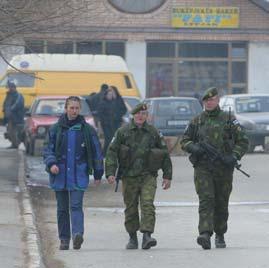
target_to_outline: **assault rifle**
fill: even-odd
[[[204,151],[208,158],[211,163],[214,164],[216,160],[223,162],[224,162],[224,156],[218,151],[216,147],[206,142],[202,141],[203,142],[199,142],[199,144]],[[239,164],[236,160],[236,163],[234,167],[243,174],[248,177],[250,177],[250,175],[241,169],[241,164]]]
[[[119,182],[121,179],[122,175],[122,171],[119,166],[116,173],[116,179],[115,179],[116,181],[115,192],[119,191],[118,190]]]

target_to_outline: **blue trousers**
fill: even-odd
[[[71,215],[72,236],[79,234],[83,235],[84,231],[84,216],[82,206],[83,208],[83,201],[84,191],[75,190],[71,191],[56,191],[57,208],[57,212],[58,234],[60,240],[71,240],[70,223],[70,213]]]

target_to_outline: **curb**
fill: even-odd
[[[22,216],[25,226],[26,231],[26,235],[27,259],[27,268],[44,268],[45,266],[43,262],[41,253],[39,248],[38,237],[38,232],[35,223],[35,218],[31,203],[30,196],[28,190],[26,186],[25,177],[25,156],[23,151],[19,150],[18,152],[20,160],[19,163],[18,182],[20,190],[22,194]]]

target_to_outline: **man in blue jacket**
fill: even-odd
[[[83,201],[83,195],[89,183],[89,175],[93,173],[95,185],[99,185],[104,171],[103,164],[103,159],[102,152],[99,140],[95,131],[90,125],[86,123],[84,117],[79,114],[81,108],[80,97],[72,96],[66,99],[65,108],[65,113],[59,118],[58,122],[51,127],[48,134],[48,138],[44,150],[44,161],[46,168],[50,175],[50,187],[55,190],[57,203],[57,213],[58,231],[60,242],[60,250],[65,250],[69,249],[69,244],[72,236],[74,249],[80,249],[83,239],[84,228]],[[70,221],[72,229],[70,231]]]
[[[5,99],[3,105],[4,120],[4,124],[7,124],[7,131],[5,134],[5,138],[9,139],[11,142],[11,146],[7,148],[18,148],[22,138],[22,134],[24,125],[24,99],[22,95],[17,91],[16,84],[13,82],[8,80],[7,85],[8,91]]]

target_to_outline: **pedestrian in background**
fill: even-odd
[[[7,147],[10,148],[18,148],[19,144],[21,143],[22,139],[24,124],[24,99],[23,95],[18,92],[15,83],[8,80],[7,85],[8,91],[6,95],[3,105],[4,120],[4,124],[7,124],[7,131],[5,134],[5,138],[9,139],[11,142],[11,146]]]
[[[74,249],[80,249],[83,242],[84,226],[83,201],[84,192],[87,188],[89,183],[89,176],[93,173],[95,185],[99,185],[103,174],[103,158],[100,143],[94,128],[87,124],[83,116],[80,115],[81,106],[80,97],[72,96],[66,99],[65,108],[65,113],[59,118],[58,122],[51,127],[48,134],[47,144],[44,149],[44,162],[49,173],[50,177],[50,187],[55,190],[57,205],[57,213],[58,233],[60,241],[60,249],[65,250],[69,249],[69,244],[72,236]],[[70,229],[70,215],[71,220],[72,232]]]
[[[99,120],[98,113],[98,109],[101,98],[102,100],[104,94],[108,89],[109,88],[107,84],[102,84],[98,93],[94,92],[90,94],[86,100],[89,106],[95,121],[96,125],[97,127],[98,125]]]
[[[113,121],[114,127],[114,131],[113,135],[120,126],[121,128],[121,126],[123,122],[123,117],[126,113],[127,112],[127,108],[122,97],[119,92],[116,86],[110,86],[110,90],[111,89],[113,93],[113,97],[115,100],[116,106],[115,104],[114,119],[113,117],[114,123]]]
[[[109,183],[114,184],[116,171],[119,167],[122,171],[122,183],[123,195],[125,206],[125,226],[126,230],[129,234],[129,241],[125,249],[138,249],[137,231],[140,230],[143,234],[142,249],[148,249],[156,245],[158,241],[150,236],[154,232],[155,222],[155,210],[154,201],[157,184],[157,173],[159,169],[163,169],[163,180],[162,185],[165,190],[170,187],[172,176],[172,166],[171,161],[163,136],[159,133],[157,129],[150,125],[146,121],[148,116],[147,105],[142,103],[137,105],[132,112],[134,118],[130,123],[118,129],[108,149],[105,163],[106,177]],[[140,203],[141,214],[139,218],[138,204]]]
[[[228,210],[229,199],[232,189],[233,175],[234,167],[246,152],[248,148],[248,140],[244,131],[237,120],[229,114],[221,110],[219,106],[219,98],[217,88],[213,87],[206,90],[202,98],[205,110],[191,121],[185,132],[181,141],[182,149],[190,153],[190,159],[194,167],[194,178],[195,188],[199,198],[199,235],[196,242],[204,249],[211,249],[211,236],[215,231],[215,244],[216,248],[226,248],[226,243],[223,235],[227,232]],[[201,145],[201,141],[214,147],[223,156],[222,160],[218,159],[212,163],[208,154]]]

